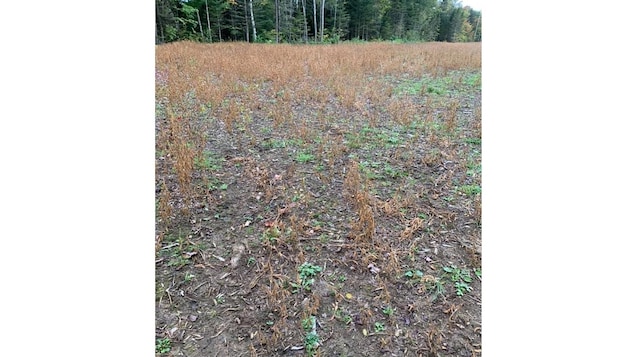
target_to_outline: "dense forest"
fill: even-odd
[[[481,13],[468,7],[463,7],[458,0],[156,0],[156,44],[182,40],[206,42],[237,41],[279,43],[334,43],[344,40],[383,40],[473,42],[481,42]]]

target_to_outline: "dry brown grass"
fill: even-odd
[[[456,100],[452,100],[448,105],[447,109],[445,112],[445,130],[448,132],[452,132],[456,129],[457,123],[457,111],[459,107],[459,102]]]
[[[228,44],[202,44],[187,42],[181,42],[158,46],[156,52],[157,70],[168,85],[157,87],[157,95],[164,97],[171,103],[182,103],[186,94],[193,95],[200,101],[218,108],[225,99],[245,97],[246,93],[258,90],[260,86],[269,86],[272,97],[282,92],[284,102],[296,99],[303,102],[309,98],[319,103],[325,103],[329,92],[347,107],[354,109],[358,94],[362,94],[374,104],[387,99],[391,91],[391,87],[379,81],[378,77],[399,75],[417,78],[424,73],[442,74],[455,69],[479,69],[481,65],[480,44],[441,44],[437,43],[402,45],[382,43],[360,44],[346,44],[335,46],[321,46],[267,45],[236,43]],[[296,87],[301,89],[290,99],[284,88]],[[252,100],[245,105],[272,105]],[[364,92],[358,93],[354,88],[363,88]],[[236,116],[232,110],[228,115]],[[284,112],[286,108],[278,108]]]
[[[347,168],[347,172],[345,178],[344,185],[346,193],[353,204],[357,213],[357,219],[353,220],[351,234],[354,239],[360,243],[365,242],[367,243],[372,241],[375,231],[375,221],[371,202],[371,198],[367,190],[368,184],[363,181],[360,174],[359,165],[356,161],[352,161]]]
[[[428,299],[450,255],[454,262],[480,267],[480,235],[477,231],[481,213],[480,194],[472,197],[455,192],[458,184],[479,184],[480,173],[465,174],[468,169],[480,164],[480,157],[467,157],[475,147],[468,139],[480,138],[480,103],[457,90],[449,95],[434,93],[435,87],[452,81],[444,91],[454,90],[464,80],[474,81],[481,65],[480,44],[401,44],[375,43],[326,46],[270,45],[236,43],[206,44],[185,42],[156,46],[157,157],[157,249],[164,248],[175,231],[179,231],[205,248],[163,260],[202,259],[180,270],[162,265],[166,280],[183,279],[184,270],[190,269],[201,283],[214,284],[212,295],[223,292],[229,301],[218,309],[216,318],[196,322],[210,331],[233,330],[234,343],[246,345],[238,354],[280,355],[303,342],[301,320],[317,315],[321,341],[340,339],[365,328],[364,347],[400,353],[405,345],[414,355],[446,353],[446,337],[453,333],[445,324],[444,307]],[[298,284],[298,266],[308,261],[326,267],[313,290],[292,289]],[[451,246],[456,235],[467,236],[458,256]],[[404,272],[426,270],[421,280],[404,280]],[[323,343],[316,354],[335,355],[336,348]],[[211,153],[218,160],[205,167],[200,164]],[[228,259],[237,243],[241,241],[242,253]],[[386,332],[374,332],[375,322],[385,323]],[[435,319],[433,323],[420,320],[421,311]],[[387,306],[396,307],[394,316],[381,311]],[[233,324],[233,316],[243,320],[245,314],[251,321]],[[304,161],[298,157],[309,153],[315,157]],[[244,308],[239,317],[234,306]],[[212,253],[218,261],[204,258]],[[170,301],[182,298],[172,293]],[[185,293],[192,293],[182,281]]]
[[[422,219],[418,217],[414,217],[407,225],[405,229],[401,232],[400,239],[403,240],[407,240],[412,238],[415,232],[416,232],[423,227],[425,223]]]
[[[158,205],[157,209],[159,216],[161,227],[165,227],[169,225],[173,212],[170,192],[165,180],[162,180],[161,187],[161,191],[158,196]]]

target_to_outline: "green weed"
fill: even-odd
[[[175,256],[171,259],[169,261],[167,265],[171,267],[175,267],[178,269],[190,264],[190,263],[189,259],[180,255],[176,256]]]
[[[471,291],[473,289],[472,288],[468,283],[461,281],[457,281],[459,282],[455,282],[455,284],[456,292],[457,296],[462,296],[467,292]]]
[[[264,128],[260,128],[262,129],[260,130],[262,134],[271,134],[273,132],[273,128],[269,127],[262,127]]]
[[[302,152],[298,154],[295,159],[297,162],[304,163],[312,162],[315,160],[315,156],[312,154],[306,152]]]
[[[268,139],[263,141],[262,146],[267,149],[275,149],[286,148],[287,146],[287,141],[286,141],[282,139]]]
[[[170,243],[160,249],[159,255],[168,258],[168,262],[167,265],[171,267],[176,267],[177,270],[189,264],[190,264],[190,259],[195,253],[195,247],[190,244],[186,237],[182,235],[175,236],[168,236],[165,241],[165,243]]]
[[[377,129],[373,129],[373,130],[369,132],[375,132],[375,139],[380,143],[381,143],[387,147],[394,147],[398,145],[402,142],[402,140],[399,136],[399,133],[393,132],[384,132],[380,131]]]
[[[472,161],[469,161],[466,165],[466,175],[472,177],[474,177],[481,173],[482,170],[481,165],[476,163]]]
[[[220,293],[214,297],[213,301],[215,305],[222,304],[225,302],[225,298],[224,294]]]
[[[372,180],[376,179],[380,179],[382,177],[376,171],[377,168],[380,167],[381,163],[379,162],[373,162],[363,161],[359,163],[360,171],[364,174],[366,178]]]
[[[392,316],[394,313],[394,309],[390,306],[388,306],[384,308],[383,307],[382,311],[385,315],[390,316]]]
[[[404,276],[409,279],[419,279],[423,277],[423,272],[419,270],[409,270],[405,272]]]
[[[463,83],[473,87],[479,87],[481,84],[481,73],[473,73],[466,75],[463,79]]]
[[[207,187],[208,191],[220,190],[224,190],[223,191],[228,189],[228,185],[219,180],[217,177],[212,177],[207,183]]]
[[[448,266],[442,268],[449,276],[451,281],[454,282],[455,290],[457,296],[463,296],[467,292],[471,291],[472,287],[468,284],[472,282],[472,278],[469,270],[465,269],[461,269],[454,266],[446,267]]]
[[[263,233],[262,238],[261,236],[261,241],[266,241],[270,243],[276,243],[279,239],[279,238],[282,234],[281,230],[276,226],[274,224],[274,226],[267,228]]]
[[[475,268],[473,269],[475,274],[479,280],[481,279],[482,275],[481,269],[479,268]]]
[[[426,92],[430,94],[441,95],[445,94],[446,92],[443,87],[442,87],[437,84],[431,84],[426,87]]]
[[[395,135],[390,135],[385,141],[392,146],[396,146],[401,143],[401,138]]]
[[[424,82],[425,81],[421,80],[417,81],[411,80],[410,81],[406,81],[398,86],[394,91],[394,94],[399,95],[407,94],[408,95],[415,95],[420,94],[423,88]]]
[[[316,350],[319,345],[319,337],[316,332],[316,317],[312,315],[307,318],[303,319],[301,322],[303,329],[306,333],[304,342],[305,350],[308,356],[315,356]]]
[[[171,348],[171,340],[168,338],[165,338],[161,339],[157,339],[156,341],[155,352],[160,354],[164,354],[170,352]]]
[[[412,95],[410,96],[430,94],[440,96],[445,95],[450,90],[454,84],[455,80],[452,76],[442,77],[433,77],[425,76],[418,80],[407,80],[395,88],[394,92],[396,96],[405,95]]]
[[[404,173],[395,169],[387,163],[384,166],[383,171],[384,173],[393,179],[404,175]]]
[[[194,164],[195,168],[200,169],[205,169],[213,171],[217,171],[221,170],[224,159],[218,158],[210,151],[204,150],[202,156],[194,157]]]
[[[309,317],[302,320],[301,323],[304,330],[308,332],[313,330],[314,327],[316,322],[316,317],[314,316],[309,316]]]
[[[459,191],[469,196],[474,196],[481,193],[481,187],[478,185],[463,185],[458,187],[458,191]]]
[[[444,295],[445,291],[445,282],[441,279],[436,279],[432,282],[428,283],[429,285],[425,288],[432,290],[434,295],[432,296],[434,296],[433,301],[438,296]]]
[[[351,324],[353,320],[352,317],[353,316],[348,315],[344,315],[343,318],[343,322],[347,325]]]
[[[364,142],[364,137],[363,139],[362,135],[350,133],[346,133],[345,136],[345,144],[351,149],[358,149],[362,147]]]
[[[477,145],[481,145],[481,138],[476,137],[472,137],[470,138],[466,138],[464,141],[469,144]]]
[[[301,287],[309,292],[311,290],[311,286],[314,284],[316,275],[323,270],[320,266],[313,265],[305,261],[298,269],[300,280]]]
[[[304,343],[306,354],[309,356],[313,356],[315,355],[317,351],[316,351],[319,346],[319,336],[314,332],[310,332],[305,335],[305,339]]]

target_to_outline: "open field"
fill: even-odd
[[[481,44],[426,43],[422,44],[363,43],[326,46],[239,44],[200,44],[185,42],[156,46],[156,322],[157,356],[481,356]]]

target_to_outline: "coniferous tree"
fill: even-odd
[[[481,13],[468,7],[462,7],[457,0],[314,0],[310,3],[305,0],[155,0],[156,20],[156,44],[181,40],[189,40],[215,42],[221,41],[276,42],[308,42],[310,37],[315,42],[337,42],[343,39],[377,40],[436,41],[461,42],[481,40]]]

